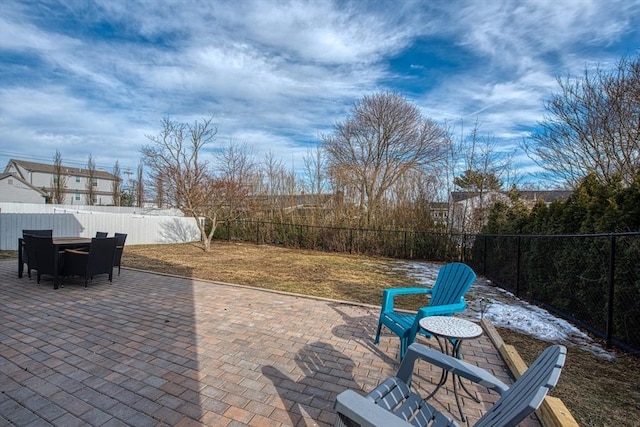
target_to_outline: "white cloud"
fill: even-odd
[[[366,94],[379,90],[395,90],[410,81],[390,68],[390,60],[416,42],[418,36],[425,43],[444,38],[469,53],[469,60],[462,69],[449,72],[427,89],[416,88],[417,102],[426,114],[438,120],[481,121],[485,130],[510,145],[541,117],[543,100],[554,90],[556,73],[579,72],[586,62],[596,60],[612,61],[612,57],[597,46],[612,46],[629,28],[638,7],[631,2],[567,1],[500,1],[453,3],[441,1],[367,2],[352,1],[194,1],[103,0],[90,3],[41,3],[30,7],[18,1],[5,0],[0,25],[0,52],[17,57],[2,65],[0,142],[3,146],[32,147],[52,158],[58,143],[74,148],[64,157],[85,160],[89,152],[104,152],[109,164],[119,155],[122,163],[135,167],[145,134],[156,133],[164,116],[190,121],[214,115],[222,139],[234,138],[258,146],[256,151],[281,153],[285,162],[299,165],[309,143],[331,128],[336,119],[343,119],[352,103]],[[429,73],[431,65],[412,60],[411,71]],[[0,148],[0,160],[7,158]]]

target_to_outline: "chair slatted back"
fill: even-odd
[[[393,413],[404,421],[410,422],[415,426],[427,426],[436,418],[437,412],[431,405],[426,402],[418,395],[410,390],[406,383],[396,377],[390,377],[368,394],[367,398],[373,400],[375,404]]]
[[[121,260],[123,253],[125,242],[126,242],[127,234],[119,233],[115,233],[115,238],[116,236],[118,243],[117,241],[116,251],[114,259],[114,266],[118,266],[118,275],[120,274]]]
[[[516,426],[537,409],[541,404],[549,390],[557,384],[561,371],[566,359],[566,347],[559,345],[553,345],[546,348],[543,352],[527,370],[474,425],[478,427],[497,427]]]
[[[26,247],[29,259],[29,269],[34,269],[38,271],[38,277],[44,274],[56,274],[55,269],[55,259],[58,255],[53,244],[52,236],[39,236],[27,234],[24,237]]]
[[[52,234],[53,230],[37,229],[39,230],[23,230],[23,237],[28,235],[33,236],[48,237],[52,237]]]
[[[443,266],[439,271],[435,284],[434,283],[432,294],[429,302],[429,306],[437,306],[461,302],[463,297],[471,286],[477,276],[472,269],[465,264],[455,262]]]

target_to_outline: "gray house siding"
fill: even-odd
[[[42,204],[46,203],[46,194],[30,185],[19,178],[7,173],[0,174],[0,202],[12,202],[31,203]]]

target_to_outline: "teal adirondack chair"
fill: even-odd
[[[470,267],[463,263],[453,262],[445,265],[440,269],[434,286],[430,288],[413,287],[409,288],[392,288],[383,290],[382,306],[374,343],[378,345],[383,324],[400,338],[400,358],[403,359],[409,345],[413,343],[418,332],[430,338],[430,335],[421,329],[418,322],[423,317],[439,315],[451,315],[463,311],[466,307],[464,296],[477,276]],[[415,313],[397,311],[394,307],[394,297],[401,295],[409,295],[411,294],[430,294],[429,304],[421,308]]]

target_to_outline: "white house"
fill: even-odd
[[[92,185],[93,205],[114,205],[112,185],[119,178],[112,174],[101,170],[93,170],[93,178],[90,184],[91,175],[89,169],[62,166],[63,179],[65,184],[63,189],[64,199],[63,204],[87,205],[88,186]],[[43,191],[52,198],[54,191],[54,182],[57,178],[54,165],[11,159],[5,169],[4,173],[10,173],[32,186]]]
[[[31,185],[22,179],[9,173],[0,173],[0,202],[15,202],[28,203],[45,204],[48,196],[47,193]]]

